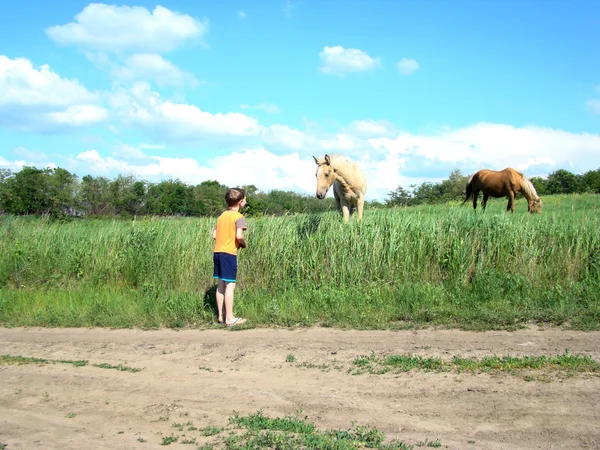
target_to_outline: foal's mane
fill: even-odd
[[[339,167],[345,165],[351,166],[354,163],[350,158],[344,155],[336,154],[331,154],[333,155],[329,155],[332,167],[333,166]]]

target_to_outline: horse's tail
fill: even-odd
[[[466,187],[465,198],[461,206],[465,204],[471,197],[473,193],[472,190],[472,184],[473,176],[471,176],[468,181]]]

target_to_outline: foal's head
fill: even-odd
[[[335,171],[331,164],[330,156],[326,154],[324,158],[313,157],[317,165],[316,175],[317,181],[316,197],[320,199],[324,199],[329,189],[334,182],[336,178]]]

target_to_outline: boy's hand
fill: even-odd
[[[240,247],[245,248],[247,247],[247,244],[245,239],[243,238],[239,239],[238,238],[238,242],[240,246]]]

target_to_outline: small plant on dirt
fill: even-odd
[[[182,444],[197,444],[197,441],[195,437],[188,438],[186,437],[179,442]]]
[[[177,442],[178,438],[179,437],[172,434],[170,436],[164,437],[163,438],[161,443],[159,444],[162,445],[169,445],[175,442]]]
[[[143,443],[148,442],[143,438],[139,437],[138,439],[137,437],[137,441],[141,443]]]
[[[409,355],[390,355],[383,357],[378,357],[373,352],[368,356],[360,356],[354,359],[348,373],[358,375],[365,373],[374,374],[383,374],[391,371],[395,373],[416,370],[420,370],[428,372],[445,372],[454,371],[460,373],[466,372],[475,373],[490,373],[503,372],[515,375],[529,370],[544,371],[545,373],[535,377],[530,374],[523,376],[524,381],[549,381],[548,372],[562,372],[568,376],[572,376],[577,373],[600,373],[600,363],[587,356],[565,353],[554,357],[542,356],[525,356],[521,357],[503,356],[487,356],[479,360],[455,356],[449,361],[445,361],[439,358],[432,358]]]
[[[201,435],[207,437],[216,435],[222,432],[222,428],[219,428],[211,426],[207,426],[199,430]]]
[[[430,441],[426,438],[425,441],[420,441],[416,443],[415,442],[415,446],[419,447],[438,448],[442,446],[441,442],[438,440],[434,441]]]
[[[77,415],[76,414],[71,412],[72,413],[69,413],[64,417],[69,418],[73,418]]]
[[[125,371],[135,373],[135,372],[139,372],[143,369],[129,367],[123,364],[113,365],[106,363],[102,363],[98,364],[95,364],[92,366],[105,369],[113,369],[121,371]]]
[[[199,369],[199,370],[203,370],[209,372],[213,372],[213,369],[209,367],[204,366],[200,366]]]
[[[292,353],[288,354],[286,358],[286,362],[291,363],[295,362],[296,361],[296,357],[292,354],[290,354]]]
[[[289,416],[282,418],[268,418],[260,409],[257,413],[242,417],[236,413],[229,419],[230,425],[247,430],[243,433],[239,434],[232,430],[224,442],[226,449],[244,449],[267,448],[293,449],[298,448],[349,450],[355,450],[369,448],[384,450],[406,450],[413,448],[400,441],[392,441],[385,443],[385,434],[372,426],[356,426],[353,422],[353,427],[348,430],[330,430],[320,431],[311,423],[307,422],[307,417],[301,418],[299,410],[295,417]]]

